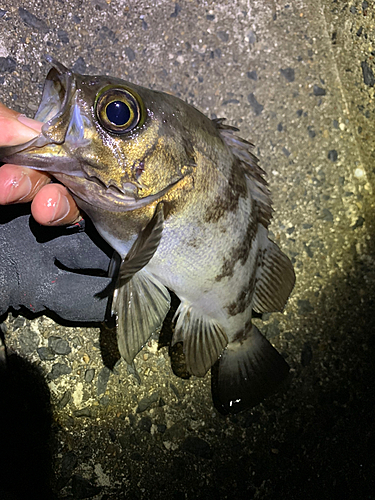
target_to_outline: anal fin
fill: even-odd
[[[253,324],[250,330],[243,338],[230,342],[222,355],[212,368],[212,377],[211,382],[213,402],[217,410],[222,414],[236,413],[259,404],[263,399],[272,394],[287,376],[289,371],[289,366],[284,359]]]
[[[114,292],[112,307],[112,314],[116,314],[118,348],[121,355],[127,363],[131,364],[134,358],[154,332],[161,326],[170,306],[170,296],[168,291],[156,278],[145,271],[141,270],[134,275],[131,280],[127,282]]]
[[[172,345],[181,341],[183,342],[183,351],[185,355],[186,367],[190,374],[201,377],[205,375],[207,372],[220,356],[228,342],[227,335],[218,323],[213,319],[196,310],[192,304],[182,301],[174,317],[178,317],[172,342]]]

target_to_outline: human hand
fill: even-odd
[[[5,164],[0,169],[0,205],[31,202],[31,211],[35,220],[42,225],[58,225],[71,224],[80,219],[79,210],[68,190],[60,184],[51,184],[51,177],[46,173],[11,164]],[[24,143],[36,137],[40,132],[43,124],[6,107],[0,103],[0,146],[10,146]]]
[[[0,168],[0,203],[9,207],[0,207],[0,252],[2,264],[0,268],[0,317],[3,317],[10,307],[17,311],[22,307],[37,313],[48,310],[69,321],[99,322],[104,320],[108,300],[98,300],[96,295],[107,287],[112,279],[106,277],[112,251],[101,239],[92,226],[85,232],[77,232],[77,228],[43,228],[34,222],[20,204],[31,201],[31,209],[33,217],[39,224],[53,226],[71,224],[79,219],[79,211],[73,199],[63,185],[51,183],[51,178],[47,174],[21,166],[6,164]],[[42,123],[28,118],[0,104],[0,146],[10,146],[24,143],[36,137],[41,131]]]

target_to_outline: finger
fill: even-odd
[[[31,119],[15,111],[5,107],[4,105],[0,103],[0,146],[10,146],[24,143],[36,137],[41,131],[42,123]]]
[[[43,225],[58,225],[71,224],[80,219],[80,215],[79,210],[74,200],[65,187],[59,184],[50,184],[45,186],[38,192],[33,201],[31,207],[32,215],[37,222]]]
[[[51,177],[47,174],[42,172],[11,164],[5,164],[0,169],[0,204],[6,204],[22,202],[22,203],[31,201],[39,190],[45,185],[51,182]]]

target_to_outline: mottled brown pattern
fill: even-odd
[[[242,243],[235,248],[230,252],[230,256],[224,260],[222,268],[220,274],[217,275],[215,279],[217,281],[221,281],[225,277],[232,277],[234,272],[234,267],[239,260],[243,266],[246,263],[252,244],[257,232],[257,224],[254,220],[250,218]]]
[[[246,178],[240,166],[239,160],[235,159],[232,166],[230,174],[228,177],[228,182],[214,199],[211,205],[206,208],[206,212],[204,216],[204,221],[210,223],[216,223],[222,217],[229,212],[233,212],[237,209],[240,198],[248,196],[247,189]]]
[[[234,302],[225,307],[225,308],[230,316],[236,316],[236,315],[244,312],[251,304],[253,299],[256,282],[256,274],[257,266],[254,266],[251,278],[247,286],[239,293]]]
[[[243,328],[237,331],[232,340],[232,342],[237,341],[238,341],[241,343],[247,338],[248,334],[252,327],[252,324],[251,317],[245,324]]]

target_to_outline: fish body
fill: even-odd
[[[210,120],[196,109],[174,96],[143,88],[113,77],[76,75],[52,59],[54,66],[47,77],[41,103],[35,118],[45,122],[40,136],[27,144],[10,148],[0,148],[0,156],[5,160],[50,172],[70,190],[79,206],[91,218],[99,233],[119,254],[122,263],[114,270],[114,293],[112,311],[117,317],[119,351],[127,362],[131,362],[153,332],[161,326],[170,304],[168,288],[182,300],[176,314],[176,324],[172,343],[182,340],[188,372],[202,377],[212,366],[214,375],[212,387],[215,406],[224,413],[235,412],[258,403],[286,377],[289,367],[282,357],[251,323],[252,312],[282,311],[296,279],[290,261],[268,237],[268,227],[272,212],[270,196],[262,171],[251,151],[251,144],[236,136],[237,129],[225,125],[222,120]]]

